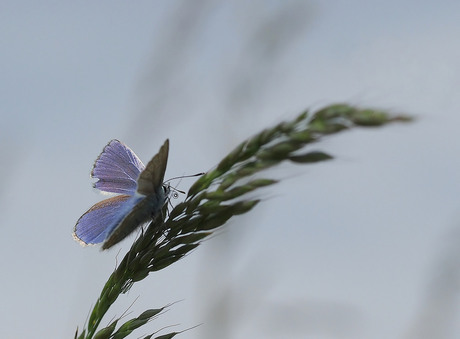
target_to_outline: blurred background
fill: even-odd
[[[109,139],[122,139],[146,163],[170,137],[170,154],[166,178],[209,170],[238,143],[264,128],[293,117],[302,110],[342,102],[414,115],[417,122],[374,129],[357,129],[325,139],[313,147],[333,155],[335,160],[310,166],[284,164],[264,174],[282,181],[259,194],[263,201],[251,213],[233,219],[185,259],[135,285],[128,294],[120,297],[102,325],[125,311],[135,301],[126,320],[149,308],[156,308],[178,301],[168,312],[135,333],[133,339],[174,323],[176,332],[201,323],[199,327],[184,333],[179,338],[459,338],[460,228],[460,138],[458,133],[460,100],[460,1],[384,1],[241,1],[175,0],[165,1],[108,2],[3,1],[0,6],[0,155],[0,226],[3,241],[0,248],[2,297],[0,338],[73,338],[77,326],[82,329],[88,314],[109,274],[131,245],[134,235],[110,251],[100,252],[99,247],[81,248],[71,237],[73,226],[82,213],[103,197],[91,188],[89,173],[95,159]],[[178,188],[186,190],[193,181],[184,178]]]

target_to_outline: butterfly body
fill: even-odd
[[[169,149],[168,139],[149,163],[145,166],[129,147],[117,140],[112,140],[107,145],[95,162],[91,176],[99,180],[94,183],[94,187],[104,192],[121,194],[102,201],[92,206],[87,212],[82,215],[75,225],[73,235],[74,239],[83,245],[95,244],[103,242],[102,249],[107,249],[122,240],[139,226],[148,221],[161,215],[161,211],[169,196],[169,186],[163,184]]]

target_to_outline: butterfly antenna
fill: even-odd
[[[166,183],[172,180],[186,178],[200,176],[206,174],[205,172],[201,172],[193,175],[180,176],[171,178],[165,181],[165,183]]]
[[[164,184],[167,184],[169,188],[170,189],[174,191],[173,196],[174,200],[178,198],[178,193],[185,194],[185,192],[181,190],[177,189],[177,187],[180,183],[180,180],[175,187],[173,187],[167,183],[173,180],[186,178],[200,176],[206,174],[203,172],[201,172],[193,175],[179,176],[171,178],[165,181],[164,180]]]
[[[186,178],[200,176],[206,174],[203,172],[202,172],[195,174],[191,175],[179,176],[171,178],[163,182],[166,184],[171,181],[173,180]],[[177,187],[180,183],[180,180],[179,182],[175,187],[171,186],[168,184],[169,189],[173,190],[174,192],[172,197],[176,199],[178,197],[178,193],[185,194],[185,192],[181,190],[177,189]]]
[[[174,191],[173,194],[173,198],[177,198],[178,197],[178,193],[185,194],[185,192],[176,188],[177,187],[170,187],[170,189]]]
[[[175,199],[177,199],[179,195],[179,193],[184,194],[186,194],[185,191],[180,190],[176,187],[180,184],[180,180],[178,183],[175,188],[168,183],[173,180],[200,176],[205,174],[205,172],[201,172],[196,174],[191,175],[179,176],[171,178],[165,181],[164,182],[163,184],[168,187],[168,189],[173,191],[171,196]],[[168,205],[172,208],[174,207],[169,198],[168,199]],[[167,208],[166,211],[169,216],[169,208]]]

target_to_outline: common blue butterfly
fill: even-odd
[[[119,195],[106,199],[94,205],[80,217],[74,228],[73,235],[74,239],[84,246],[103,242],[102,249],[107,249],[124,239],[128,235],[143,223],[158,216],[169,195],[169,185],[164,185],[163,181],[168,158],[169,140],[165,141],[159,151],[145,167],[141,161],[131,149],[120,141],[114,139],[107,144],[95,162],[90,176],[98,180],[94,183],[94,187],[104,192],[119,193]]]

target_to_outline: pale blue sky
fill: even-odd
[[[179,300],[170,311],[138,332],[138,337],[166,325],[181,323],[177,330],[203,323],[198,328],[183,334],[179,338],[216,338],[216,330],[220,338],[459,338],[460,318],[455,284],[459,270],[460,117],[460,3],[456,1],[261,1],[224,3],[177,1],[98,2],[12,1],[0,4],[0,151],[4,160],[0,167],[0,228],[5,236],[0,252],[3,275],[0,284],[4,295],[0,312],[1,338],[72,338],[77,325],[82,327],[90,308],[114,266],[118,249],[124,254],[133,238],[129,238],[112,251],[101,253],[97,247],[81,248],[70,235],[78,216],[103,197],[91,189],[89,173],[94,160],[110,138],[123,139],[146,163],[167,137],[171,141],[167,177],[206,171],[243,139],[282,120],[292,118],[302,110],[337,102],[376,107],[416,115],[416,123],[368,130],[360,129],[335,136],[313,146],[337,157],[331,162],[309,166],[286,164],[265,174],[283,181],[261,193],[264,201],[247,216],[238,217],[181,262],[146,279],[121,298],[106,320],[123,312],[137,296],[132,315]],[[186,189],[192,180],[183,180],[180,189]]]

